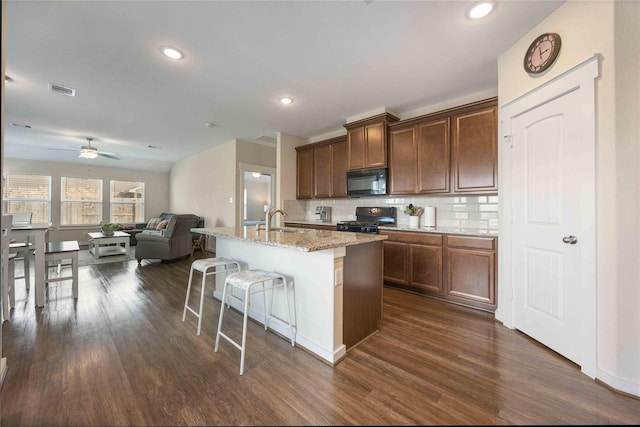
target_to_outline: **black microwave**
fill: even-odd
[[[362,196],[385,195],[387,194],[387,189],[386,185],[387,179],[387,168],[371,168],[373,169],[356,170],[347,172],[347,194],[350,196]]]

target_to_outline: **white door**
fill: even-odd
[[[513,286],[513,326],[579,365],[592,364],[595,332],[589,329],[595,326],[595,160],[593,97],[585,109],[585,95],[578,86],[550,98],[510,118],[511,166],[511,278]]]

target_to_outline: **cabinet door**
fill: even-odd
[[[332,197],[346,197],[347,193],[346,174],[348,169],[347,158],[347,140],[332,144]]]
[[[495,252],[453,248],[448,248],[447,253],[447,262],[448,266],[447,270],[448,282],[447,294],[452,297],[465,300],[471,303],[476,302],[487,304],[490,306],[495,306]]]
[[[348,164],[349,170],[357,169],[361,169],[365,167],[365,132],[364,127],[358,127],[353,129],[348,129]]]
[[[450,121],[448,117],[444,119],[422,124],[416,126],[417,164],[417,193],[445,193],[450,191],[450,177],[449,173],[450,169]]]
[[[389,164],[390,194],[410,194],[416,192],[417,171],[415,130],[414,126],[409,128],[390,131],[389,146]]]
[[[409,255],[410,275],[410,285],[419,287],[425,290],[442,294],[444,292],[443,287],[443,251],[442,247],[408,244]]]
[[[314,148],[313,156],[314,193],[314,198],[324,198],[331,197],[332,193],[332,180],[333,176],[332,171],[332,152],[331,145],[326,145]]]
[[[385,241],[383,242],[384,254],[384,280],[400,284],[407,284],[408,280],[407,269],[407,245],[403,243]]]
[[[491,107],[453,117],[453,159],[452,166],[455,192],[497,192],[497,107]]]
[[[311,199],[313,196],[314,187],[313,182],[313,149],[297,150],[297,172],[296,195],[298,199]]]
[[[386,167],[387,163],[386,128],[386,123],[377,123],[375,124],[368,125],[364,127],[365,137],[365,168],[380,167]]]

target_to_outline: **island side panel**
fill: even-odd
[[[336,278],[340,276],[340,271],[345,253],[345,247],[310,252],[306,252],[269,246],[240,240],[217,237],[217,256],[233,259],[240,261],[243,268],[261,269],[279,272],[294,279],[295,297],[295,305],[294,322],[296,326],[296,343],[333,365],[346,354],[346,348],[343,343],[342,329],[343,325],[343,300],[341,280],[336,284]],[[252,296],[249,316],[263,324],[263,293]],[[274,291],[273,310],[275,315],[286,320],[285,312],[284,293],[281,289]],[[269,327],[285,337],[291,336],[285,323],[270,321]],[[215,296],[221,299],[223,279],[217,281]],[[243,311],[242,302],[232,300],[232,306],[241,312]]]
[[[344,343],[348,349],[357,344],[378,330],[379,322],[382,318],[383,261],[383,248],[382,241],[350,246],[346,247],[346,256],[344,260],[344,283],[343,287],[344,311],[343,317],[344,327]]]

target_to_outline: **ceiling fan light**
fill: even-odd
[[[94,159],[98,157],[98,153],[95,149],[83,147],[80,151],[79,157],[81,158],[90,159]]]

